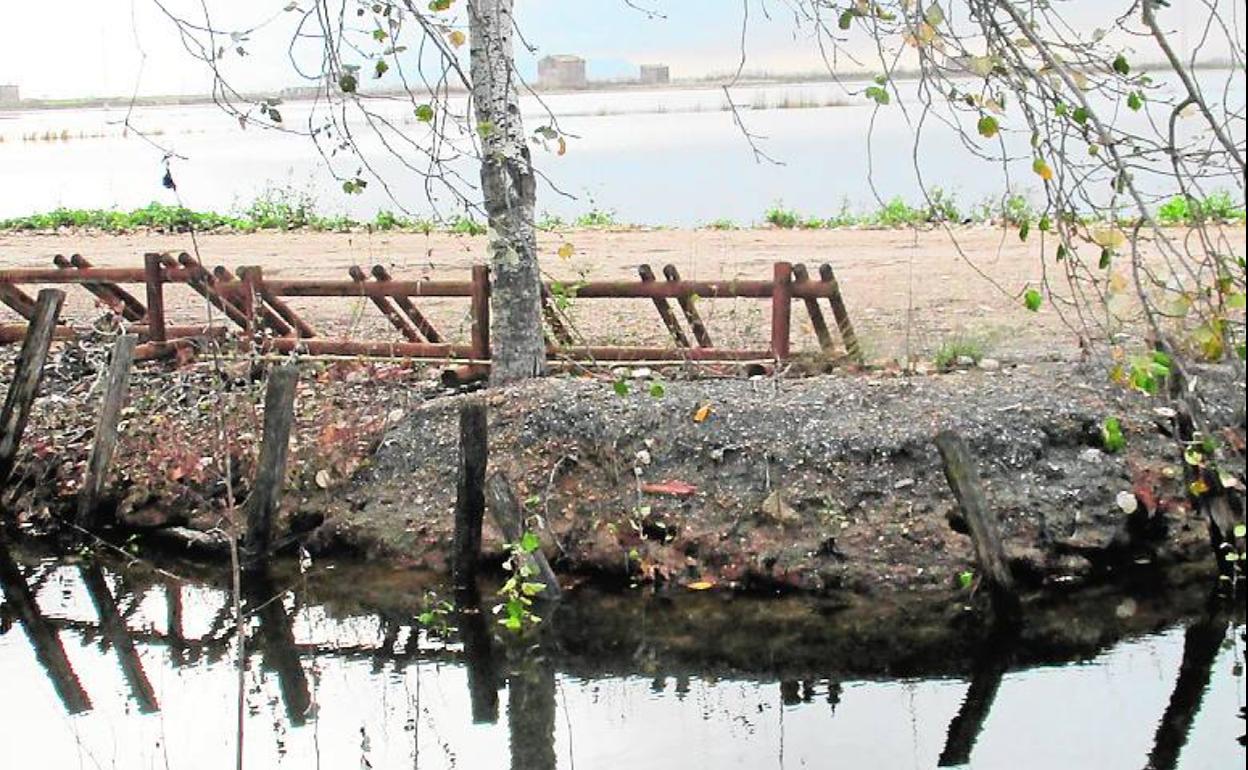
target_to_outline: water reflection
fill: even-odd
[[[1242,682],[1231,671],[1242,659],[1242,616],[1203,602],[1201,591],[1082,598],[1064,609],[1040,608],[1014,636],[985,636],[954,615],[914,609],[904,622],[822,602],[579,593],[548,616],[540,635],[520,643],[498,636],[490,609],[463,595],[445,633],[419,627],[424,585],[415,576],[340,566],[312,577],[260,575],[244,584],[248,664],[243,676],[245,758],[251,767],[581,768],[862,767],[1058,767],[1189,768],[1242,766]],[[222,767],[231,764],[236,743],[237,651],[231,600],[211,571],[189,580],[93,562],[68,565],[0,549],[0,574],[5,600],[0,619],[0,667],[5,685],[0,714],[10,739],[0,744],[0,767]]]

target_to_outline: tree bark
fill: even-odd
[[[470,0],[467,7],[470,25],[470,69],[473,101],[482,145],[482,191],[488,222],[492,273],[491,304],[492,330],[491,383],[506,384],[545,373],[545,347],[542,334],[540,287],[534,220],[536,185],[529,148],[522,122],[517,84],[513,63],[513,0]]]

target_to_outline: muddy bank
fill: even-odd
[[[1016,575],[1028,588],[1085,581],[1134,565],[1211,564],[1205,521],[1190,511],[1182,485],[1182,460],[1159,401],[1110,383],[1101,369],[1050,363],[905,377],[881,372],[800,379],[700,380],[630,378],[625,396],[606,378],[549,378],[499,392],[451,396],[431,383],[426,372],[388,363],[304,363],[278,538],[290,551],[301,545],[317,558],[343,554],[446,573],[452,529],[458,410],[464,398],[484,398],[489,405],[491,466],[511,477],[557,569],[571,583],[587,578],[623,583],[695,585],[747,590],[877,594],[902,590],[955,595],[975,573],[972,545],[960,528],[932,438],[939,428],[963,433],[978,463]],[[264,379],[247,361],[223,360],[137,370],[106,501],[104,534],[118,542],[139,534],[150,543],[185,553],[189,540],[212,549],[231,525],[231,504],[245,503],[258,454]],[[0,499],[7,521],[31,532],[75,536],[71,523],[94,424],[104,344],[65,346],[55,352],[20,454],[13,485]],[[1242,367],[1200,372],[1200,391],[1226,445],[1243,451],[1244,377]],[[1102,425],[1109,416],[1120,420],[1127,444],[1116,453],[1103,448]],[[504,544],[487,520],[485,549],[501,563]],[[1138,501],[1135,515],[1123,511],[1122,493]]]
[[[710,583],[731,588],[831,591],[951,590],[974,565],[970,539],[956,532],[955,507],[931,439],[937,430],[951,427],[964,435],[980,464],[989,500],[998,513],[1013,570],[1030,586],[1084,580],[1129,564],[1205,562],[1209,549],[1205,524],[1186,505],[1179,451],[1157,401],[1109,383],[1100,369],[1045,364],[921,377],[834,376],[797,380],[667,382],[659,399],[639,380],[624,397],[604,382],[551,379],[484,396],[490,407],[491,467],[508,473],[547,541],[547,553],[564,574],[588,573],[636,582]],[[344,548],[421,567],[444,570],[451,533],[458,397],[430,401],[390,429],[369,464],[340,490],[290,501],[327,519],[308,541],[310,550]],[[1202,380],[1211,416],[1243,444],[1243,371],[1208,371]],[[1108,416],[1121,420],[1126,448],[1114,454],[1104,448],[1101,427]],[[1128,517],[1117,498],[1123,491],[1135,495],[1140,510]],[[487,524],[486,549],[501,560],[501,539]]]

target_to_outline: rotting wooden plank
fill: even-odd
[[[35,311],[16,362],[13,376],[0,417],[0,490],[5,486],[13,469],[16,456],[44,371],[44,364],[51,344],[58,315],[65,298],[65,293],[57,289],[42,289],[36,300]]]
[[[91,529],[97,526],[96,513],[105,486],[118,438],[118,427],[121,411],[127,396],[137,340],[137,335],[124,335],[119,337],[114,345],[104,386],[104,392],[100,410],[97,420],[83,485],[79,492],[77,520],[80,527]]]
[[[488,431],[486,406],[483,400],[475,398],[465,401],[459,412],[459,447],[457,473],[457,493],[455,509],[452,561],[453,580],[456,589],[468,589],[475,586],[482,541],[482,528],[485,505],[485,482],[488,459]]]
[[[519,543],[525,530],[522,508],[506,475],[501,472],[496,472],[490,475],[486,483],[486,496],[491,515],[507,543]],[[561,599],[562,593],[557,577],[542,551],[539,549],[525,556],[536,575],[533,581],[542,583],[546,586],[539,595],[542,599],[550,601]]]
[[[287,364],[273,369],[270,373],[266,388],[263,436],[260,457],[252,489],[245,504],[247,531],[244,552],[244,566],[250,571],[262,570],[267,562],[272,541],[272,526],[282,495],[289,452],[290,434],[294,420],[294,404],[299,373],[297,364]]]
[[[989,507],[982,490],[982,485],[969,452],[963,439],[953,431],[941,431],[934,440],[941,456],[947,480],[956,497],[968,526],[980,568],[992,599],[997,621],[1007,625],[1018,621],[1021,610],[1012,575],[1007,565],[995,515]]]

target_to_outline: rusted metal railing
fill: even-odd
[[[281,353],[297,351],[313,355],[400,357],[468,364],[463,373],[478,376],[486,371],[490,358],[490,275],[486,266],[473,266],[470,281],[401,280],[378,264],[369,272],[358,266],[350,267],[348,280],[270,279],[257,266],[207,269],[189,255],[145,254],[143,268],[95,268],[83,257],[56,257],[54,269],[0,269],[0,301],[28,321],[31,299],[21,286],[78,284],[127,323],[127,330],[141,337],[136,359],[170,356],[208,335],[227,336],[232,323],[246,344]],[[683,280],[674,265],[665,265],[661,281],[649,265],[638,266],[639,280],[579,283],[575,291],[576,300],[650,299],[675,347],[578,345],[554,301],[554,285],[543,285],[543,305],[548,353],[552,359],[601,362],[710,362],[783,361],[791,356],[792,305],[798,300],[806,310],[823,353],[835,355],[835,342],[819,303],[828,301],[849,358],[861,361],[861,354],[831,265],[822,264],[815,279],[805,265],[777,262],[770,280]],[[402,341],[332,339],[323,337],[285,301],[290,298],[330,298],[336,297],[368,298],[402,337]],[[698,310],[698,301],[727,298],[771,300],[770,338],[765,348],[717,348]],[[171,325],[166,320],[165,286],[186,285],[220,312],[222,325]],[[425,298],[461,298],[469,300],[470,330],[468,344],[451,343],[416,305]],[[0,324],[0,344],[22,339],[26,324]],[[54,331],[56,339],[70,339],[80,332],[65,324]],[[146,306],[123,288],[123,284],[143,286]],[[675,313],[669,301],[675,300],[681,312]]]

